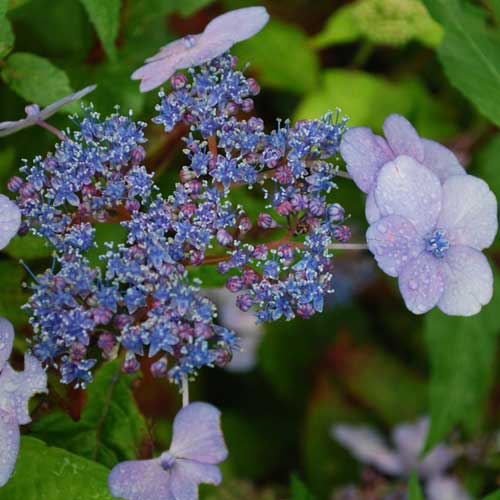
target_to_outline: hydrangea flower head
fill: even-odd
[[[18,232],[21,222],[21,213],[16,204],[15,204],[4,195],[0,194],[0,250],[5,248],[10,241]]]
[[[195,402],[181,409],[175,418],[173,426],[173,436],[170,449],[164,452],[157,458],[149,460],[124,462],[114,467],[109,476],[109,487],[113,496],[127,500],[198,500],[198,487],[200,483],[220,484],[222,478],[218,465],[227,458],[227,450],[220,427],[220,413],[214,406],[201,402]]]
[[[11,134],[35,124],[39,120],[44,120],[55,114],[62,107],[70,103],[80,99],[95,89],[97,85],[90,85],[81,90],[67,96],[53,103],[42,109],[41,110],[37,104],[27,106],[25,109],[27,117],[16,121],[8,121],[0,123],[0,138]]]
[[[457,500],[466,500],[470,498],[458,482],[446,474],[447,469],[452,465],[457,458],[457,452],[450,447],[440,443],[428,454],[423,458],[419,457],[429,431],[429,419],[424,417],[413,423],[404,423],[395,427],[392,433],[394,448],[390,448],[382,437],[375,431],[368,427],[345,424],[335,425],[332,429],[332,436],[342,445],[348,449],[360,461],[375,468],[384,474],[395,477],[407,478],[416,470],[420,478],[425,481],[428,500],[442,500],[450,498]],[[456,493],[456,496],[449,496],[450,491]]]
[[[351,127],[344,135],[340,147],[341,154],[347,165],[347,169],[357,186],[368,195],[366,206],[366,215],[368,222],[372,222],[381,217],[372,194],[379,174],[384,165],[402,155],[410,157],[421,166],[429,168],[443,183],[450,175],[464,175],[465,171],[451,151],[435,141],[420,137],[409,121],[401,115],[393,114],[386,118],[383,127],[385,138],[375,134],[367,127]]]
[[[146,92],[160,86],[178,70],[200,65],[209,61],[221,55],[232,47],[236,43],[251,37],[262,29],[269,19],[269,15],[264,7],[249,7],[231,11],[217,17],[210,22],[202,33],[194,35],[189,35],[183,38],[172,42],[161,48],[158,54],[146,60],[146,64],[132,74],[132,78],[141,80],[140,91]]]
[[[370,226],[367,232],[367,242],[379,265],[386,273],[399,278],[399,287],[407,307],[416,314],[423,314],[437,305],[445,314],[469,316],[478,313],[483,306],[491,300],[493,288],[493,275],[487,260],[481,251],[492,244],[498,228],[496,198],[484,181],[469,175],[452,175],[441,183],[439,177],[429,169],[423,167],[410,156],[402,155],[385,165],[380,171],[373,191],[375,201],[381,217]]]
[[[25,366],[23,372],[16,372],[7,362],[13,346],[14,332],[12,325],[6,320],[0,317],[0,441],[1,445],[0,452],[0,488],[8,481],[14,469],[19,449],[20,435],[19,426],[31,422],[28,411],[28,401],[34,394],[46,391],[46,374],[38,360],[29,354],[25,355]]]

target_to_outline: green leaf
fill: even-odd
[[[461,425],[469,432],[475,430],[480,420],[491,383],[497,344],[497,337],[500,327],[498,323],[498,311],[500,307],[500,297],[499,278],[496,274],[494,296],[489,304],[483,308],[480,314],[470,317],[454,317],[445,315],[436,309],[425,317],[425,339],[429,352],[431,367],[430,393],[431,425],[425,449],[429,450],[444,439],[456,425]]]
[[[44,416],[33,424],[31,433],[49,443],[98,462],[110,467],[121,461],[137,458],[137,454],[142,438],[146,431],[145,423],[136,405],[130,386],[130,378],[120,373],[117,361],[104,364],[96,373],[95,380],[89,385],[87,402],[84,408],[79,421],[75,422],[64,412],[53,412]]]
[[[105,243],[113,243],[117,244],[126,241],[127,230],[118,223],[101,223],[94,226],[95,232],[94,240],[97,246],[88,250],[87,255],[91,266],[100,267],[104,268],[104,263],[98,258],[106,252]]]
[[[115,41],[118,34],[120,22],[120,12],[121,0],[81,0],[88,14],[91,21],[95,27],[104,48],[109,57],[113,59],[116,57],[116,52]]]
[[[333,13],[328,19],[323,30],[313,38],[312,43],[315,48],[322,48],[337,44],[352,42],[358,39],[362,34],[359,25],[355,22],[354,13],[357,5],[355,3],[342,6]]]
[[[8,19],[0,15],[0,58],[5,57],[12,49],[14,45],[14,34],[10,23]]]
[[[414,471],[410,477],[408,487],[408,491],[409,495],[408,500],[424,500],[424,496],[423,495],[418,477],[418,476]]]
[[[291,483],[290,487],[292,496],[290,500],[314,500],[314,496],[310,493],[305,484],[300,480],[298,476],[292,474],[291,479]]]
[[[214,2],[214,0],[171,0],[169,3],[169,12],[178,12],[182,16],[188,16],[194,13],[198,10]]]
[[[42,238],[30,233],[24,236],[17,236],[13,238],[9,244],[4,250],[5,253],[16,259],[30,260],[50,257],[54,249],[46,245],[46,241]]]
[[[449,109],[442,101],[430,96],[424,86],[417,80],[404,80],[397,82],[393,82],[381,77],[360,71],[337,69],[324,71],[318,89],[306,95],[296,111],[295,119],[316,118],[322,115],[329,109],[341,108],[350,117],[349,126],[361,125],[368,126],[379,132],[386,116],[392,113],[401,113],[411,120],[419,132],[423,135],[439,139],[453,134],[456,130],[453,111]]]
[[[482,500],[500,500],[500,490],[497,491],[492,493],[483,498]]]
[[[401,46],[412,40],[417,40],[426,45],[434,47],[442,40],[442,28],[429,15],[419,0],[359,0],[340,8],[329,18],[323,31],[313,39],[314,46],[320,48],[336,44],[350,42],[362,38],[371,43],[376,44],[394,46]]]
[[[500,86],[500,30],[495,31],[487,26],[485,12],[467,2],[456,0],[424,0],[425,4],[435,19],[442,23],[445,29],[445,36],[438,50],[439,58],[450,81],[467,98],[477,107],[479,111],[495,123],[500,125],[500,94],[498,90]]]
[[[109,492],[107,484],[108,469],[101,465],[70,453],[62,449],[51,447],[40,441],[31,437],[22,436],[20,450],[14,474],[4,487],[0,488],[0,500],[68,500],[109,500],[113,498]]]
[[[479,167],[476,172],[478,176],[482,177],[489,185],[492,190],[495,194],[497,198],[500,198],[500,165],[497,160],[500,156],[500,134],[497,134],[488,144],[484,150],[481,153],[478,159]]]
[[[22,282],[24,277],[24,271],[20,265],[11,261],[0,260],[0,316],[7,318],[16,326],[21,325],[27,322],[28,317],[20,307],[26,302],[28,297],[25,290],[22,286]]]
[[[8,58],[7,62],[1,73],[2,77],[9,87],[22,97],[29,102],[35,103],[41,106],[45,106],[72,93],[72,89],[68,78],[65,72],[54,65],[46,59],[33,54],[17,52]],[[67,107],[61,109],[75,109],[76,103],[73,103],[73,108]]]
[[[250,62],[249,73],[255,73],[259,82],[264,86],[300,93],[312,90],[317,82],[319,70],[319,62],[317,56],[309,45],[306,35],[297,27],[277,21],[271,20],[259,34],[234,47],[234,52],[243,64]]]

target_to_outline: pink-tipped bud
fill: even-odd
[[[219,229],[217,232],[216,237],[218,243],[222,246],[229,246],[233,240],[232,236],[227,230],[223,229]]]
[[[260,213],[258,216],[257,221],[257,225],[261,228],[265,229],[269,229],[277,227],[277,223],[272,217],[272,216],[266,213]]]
[[[163,378],[167,376],[167,369],[168,365],[166,357],[163,357],[151,365],[150,370],[151,373],[153,377],[158,378]]]
[[[18,176],[13,176],[8,180],[7,185],[8,190],[12,192],[16,192],[21,188],[23,184],[23,180]]]
[[[259,94],[260,90],[260,86],[257,81],[253,78],[248,78],[247,80],[248,88],[250,92],[252,95],[256,95]]]
[[[181,89],[184,88],[187,83],[187,78],[184,74],[180,73],[178,73],[173,75],[170,79],[170,83],[173,90],[176,91]]]

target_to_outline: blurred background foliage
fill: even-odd
[[[223,465],[224,483],[220,488],[202,488],[203,499],[301,500],[336,498],[334,490],[349,483],[361,485],[367,499],[389,498],[374,493],[374,482],[401,491],[382,476],[374,476],[331,438],[330,428],[338,422],[368,423],[386,434],[398,423],[427,414],[433,418],[426,449],[448,438],[473,447],[476,453],[458,461],[453,471],[475,499],[497,490],[500,476],[500,365],[498,361],[500,279],[492,302],[475,318],[450,318],[434,311],[422,319],[405,310],[394,281],[377,271],[365,255],[337,255],[337,294],[325,313],[314,319],[266,326],[263,335],[248,343],[250,361],[244,370],[205,370],[193,388],[193,398],[209,401],[221,408],[230,457]],[[386,114],[403,113],[423,135],[441,141],[453,150],[470,173],[483,177],[500,197],[500,0],[268,0],[263,2],[273,18],[263,31],[233,50],[263,86],[256,110],[271,128],[276,118],[313,118],[338,107],[350,117],[350,125],[367,125],[379,132]],[[22,118],[27,103],[47,104],[91,83],[99,86],[89,97],[101,114],[112,112],[116,105],[147,122],[154,115],[157,93],[141,94],[129,75],[162,45],[182,35],[199,32],[212,17],[226,10],[256,3],[241,0],[0,0],[0,121]],[[51,373],[51,393],[33,402],[34,423],[26,428],[16,474],[0,494],[0,500],[107,499],[106,472],[120,460],[150,456],[169,446],[171,421],[180,404],[176,390],[146,374],[131,380],[112,363],[102,366],[86,394],[60,385]],[[23,259],[37,272],[50,263],[50,251],[34,237],[17,237],[0,257],[0,314],[15,323],[18,334],[16,345],[19,359],[30,333],[25,314],[20,309],[28,294],[22,283],[28,279],[18,260]],[[180,137],[165,135],[158,125],[148,126],[148,164],[165,194],[172,189],[182,162]],[[0,181],[2,185],[19,168],[22,159],[45,153],[55,142],[45,130],[30,128],[0,142]],[[363,197],[348,180],[339,179],[338,199],[352,215],[353,240],[362,241],[364,232]],[[124,239],[121,229],[111,224],[99,230],[100,241]],[[79,109],[74,103],[50,120],[62,129],[70,125],[66,115]],[[199,274],[207,287],[221,284],[210,270]],[[498,240],[488,254],[492,263],[500,261]],[[408,498],[421,498],[415,477]],[[249,192],[241,192],[241,197],[250,207],[256,203]]]

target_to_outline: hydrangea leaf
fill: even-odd
[[[320,48],[336,44],[350,42],[362,38],[371,43],[392,46],[401,46],[412,40],[417,40],[426,45],[433,47],[439,43],[442,37],[442,28],[429,15],[419,0],[358,0],[358,1],[343,7],[334,12],[327,22],[323,31],[314,38],[313,42],[315,46]]]
[[[121,0],[81,0],[88,14],[90,19],[94,26],[106,52],[112,60],[116,57],[115,39],[117,38],[120,22],[120,14]]]
[[[8,19],[4,16],[0,16],[0,58],[4,57],[12,50],[14,43],[14,34],[10,23]]]
[[[44,58],[33,54],[17,52],[7,59],[6,65],[2,69],[1,76],[10,88],[27,101],[31,103],[35,103],[41,106],[46,106],[57,100],[62,98],[73,92],[67,74],[63,71]],[[74,110],[78,109],[78,105],[75,103],[60,109],[65,113],[69,110]]]
[[[36,48],[36,53],[55,60],[62,61],[66,68],[71,65],[84,66],[83,62],[88,55],[95,41],[93,34],[93,28],[83,5],[79,1],[63,2],[54,2],[50,0],[39,0],[31,2],[12,11],[9,15],[15,26],[22,26],[23,30],[19,30],[19,37],[23,37],[23,32],[29,31],[29,45],[25,46],[32,49]],[[87,72],[87,77],[80,82],[74,82],[76,87],[80,88],[89,85],[88,66],[82,70]],[[21,38],[24,47],[25,41]],[[92,81],[96,81],[92,76]]]
[[[127,234],[127,230],[118,223],[101,223],[94,226],[95,232],[94,240],[97,246],[88,250],[87,257],[91,265],[95,267],[99,266],[103,268],[105,267],[103,262],[98,257],[103,254],[105,250],[105,243],[112,243],[117,244],[125,242]]]
[[[409,500],[424,500],[424,498],[417,474],[413,473],[410,477],[408,485],[408,490]]]
[[[31,260],[35,259],[48,258],[52,255],[52,249],[44,243],[47,241],[40,237],[28,233],[27,235],[14,237],[9,244],[3,251],[15,259]]]
[[[27,301],[28,295],[21,285],[24,277],[24,271],[20,265],[7,260],[0,260],[0,288],[2,291],[0,294],[0,316],[7,318],[16,326],[26,323],[28,317],[20,307]]]
[[[432,97],[418,80],[404,80],[397,83],[391,82],[384,78],[360,71],[340,69],[324,71],[319,87],[313,92],[307,94],[298,107],[295,118],[299,119],[316,118],[322,115],[325,109],[334,109],[338,107],[346,112],[350,118],[349,126],[361,125],[370,127],[380,133],[384,118],[391,113],[398,113],[408,117],[423,136],[431,136],[437,139],[448,137],[457,131],[453,112],[441,101]]]
[[[356,3],[342,6],[331,15],[326,22],[323,30],[313,38],[312,43],[315,48],[322,48],[338,44],[347,43],[355,41],[363,35],[359,25],[355,21],[354,14],[356,7]]]
[[[479,111],[495,123],[500,125],[500,95],[498,91],[500,84],[500,30],[487,27],[485,12],[470,3],[457,0],[423,0],[430,13],[445,27],[445,36],[438,50],[439,58],[450,81],[457,88],[477,107]]]
[[[484,405],[491,383],[499,329],[497,313],[500,307],[499,275],[495,274],[495,291],[491,302],[483,308],[480,314],[472,317],[448,317],[436,309],[426,316],[424,325],[425,339],[429,353],[431,366],[430,401],[431,426],[426,445],[426,451],[434,446],[445,439],[449,433],[456,425],[460,425],[467,431],[472,432],[480,421]]]
[[[500,500],[500,490],[497,491],[492,493],[483,498],[482,500]]]
[[[290,481],[291,496],[291,500],[314,500],[315,497],[311,494],[307,487],[299,477],[293,474]]]
[[[94,381],[89,385],[87,402],[82,412],[80,420],[75,422],[64,412],[53,412],[44,416],[33,424],[32,430],[33,434],[49,443],[110,467],[121,461],[135,459],[142,439],[146,431],[145,423],[136,405],[130,386],[130,378],[121,374],[117,361],[103,365],[96,373]]]
[[[240,59],[241,64],[251,63],[249,70],[250,74],[254,73],[263,86],[300,93],[312,90],[317,82],[319,71],[319,64],[318,57],[309,45],[306,35],[297,27],[274,20],[271,20],[260,33],[235,47],[233,51]]]
[[[70,453],[61,449],[47,446],[44,442],[30,437],[22,436],[20,450],[14,473],[5,486],[0,489],[0,500],[24,500],[47,499],[54,500],[79,499],[108,500],[112,499],[107,486],[107,478],[109,471],[106,467]]]

